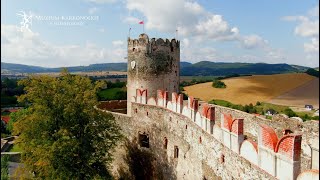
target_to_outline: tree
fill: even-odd
[[[110,176],[108,172],[108,166],[112,160],[111,151],[115,146],[121,137],[120,130],[111,114],[103,113],[93,107],[98,103],[96,95],[97,90],[104,85],[98,81],[93,84],[89,78],[69,74],[65,69],[58,78],[46,76],[36,76],[26,79],[20,81],[19,84],[25,86],[26,94],[22,95],[17,99],[21,102],[28,102],[27,115],[19,117],[13,128],[14,134],[20,134],[17,142],[22,150],[21,160],[25,164],[26,168],[35,174],[36,178],[45,179],[94,179],[99,178],[108,179]]]
[[[287,107],[284,111],[285,114],[289,117],[296,117],[297,115],[292,109],[288,108]]]
[[[217,88],[226,88],[226,87],[225,83],[219,80],[214,80],[212,84],[212,87]]]
[[[13,127],[14,123],[18,121],[18,119],[23,118],[28,115],[28,110],[26,109],[22,109],[22,110],[15,112],[10,113],[10,120],[7,125],[6,127],[7,131],[13,135],[17,135],[19,134],[14,134],[12,133],[13,129]]]

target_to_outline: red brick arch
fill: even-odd
[[[202,115],[210,120],[214,120],[215,118],[215,108],[211,106],[210,106],[206,103],[203,104]]]
[[[276,153],[280,153],[285,155],[289,157],[290,158],[294,158],[292,159],[296,160],[300,158],[301,150],[301,135],[285,135],[287,136],[283,136],[278,142],[276,146],[275,151]]]
[[[231,114],[227,114],[223,113],[224,121],[223,125],[222,126],[230,131],[231,131],[231,127],[233,120],[232,122],[232,118]]]
[[[262,143],[262,145],[273,150],[274,152],[278,142],[278,138],[274,130],[270,127],[266,125],[260,125],[261,129]]]
[[[234,119],[231,124],[231,126],[230,131],[236,134],[241,135],[243,134],[243,119]]]

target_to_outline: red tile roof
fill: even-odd
[[[9,122],[10,118],[10,116],[1,116],[1,120],[2,120],[7,124]]]

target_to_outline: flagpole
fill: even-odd
[[[176,40],[178,40],[178,29],[176,29]]]
[[[130,36],[131,28],[129,28],[129,38],[130,40]]]

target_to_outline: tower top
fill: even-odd
[[[139,35],[139,40],[140,38],[148,40],[149,38],[147,34],[143,33]]]
[[[149,44],[149,42],[152,46],[155,45],[162,45],[170,47],[178,47],[179,49],[180,43],[180,42],[174,38],[170,40],[169,39],[165,39],[159,38],[158,39],[154,38],[149,39],[148,35],[144,33],[140,34],[138,39],[134,39],[128,38],[128,45],[134,45],[132,46],[141,45]]]

